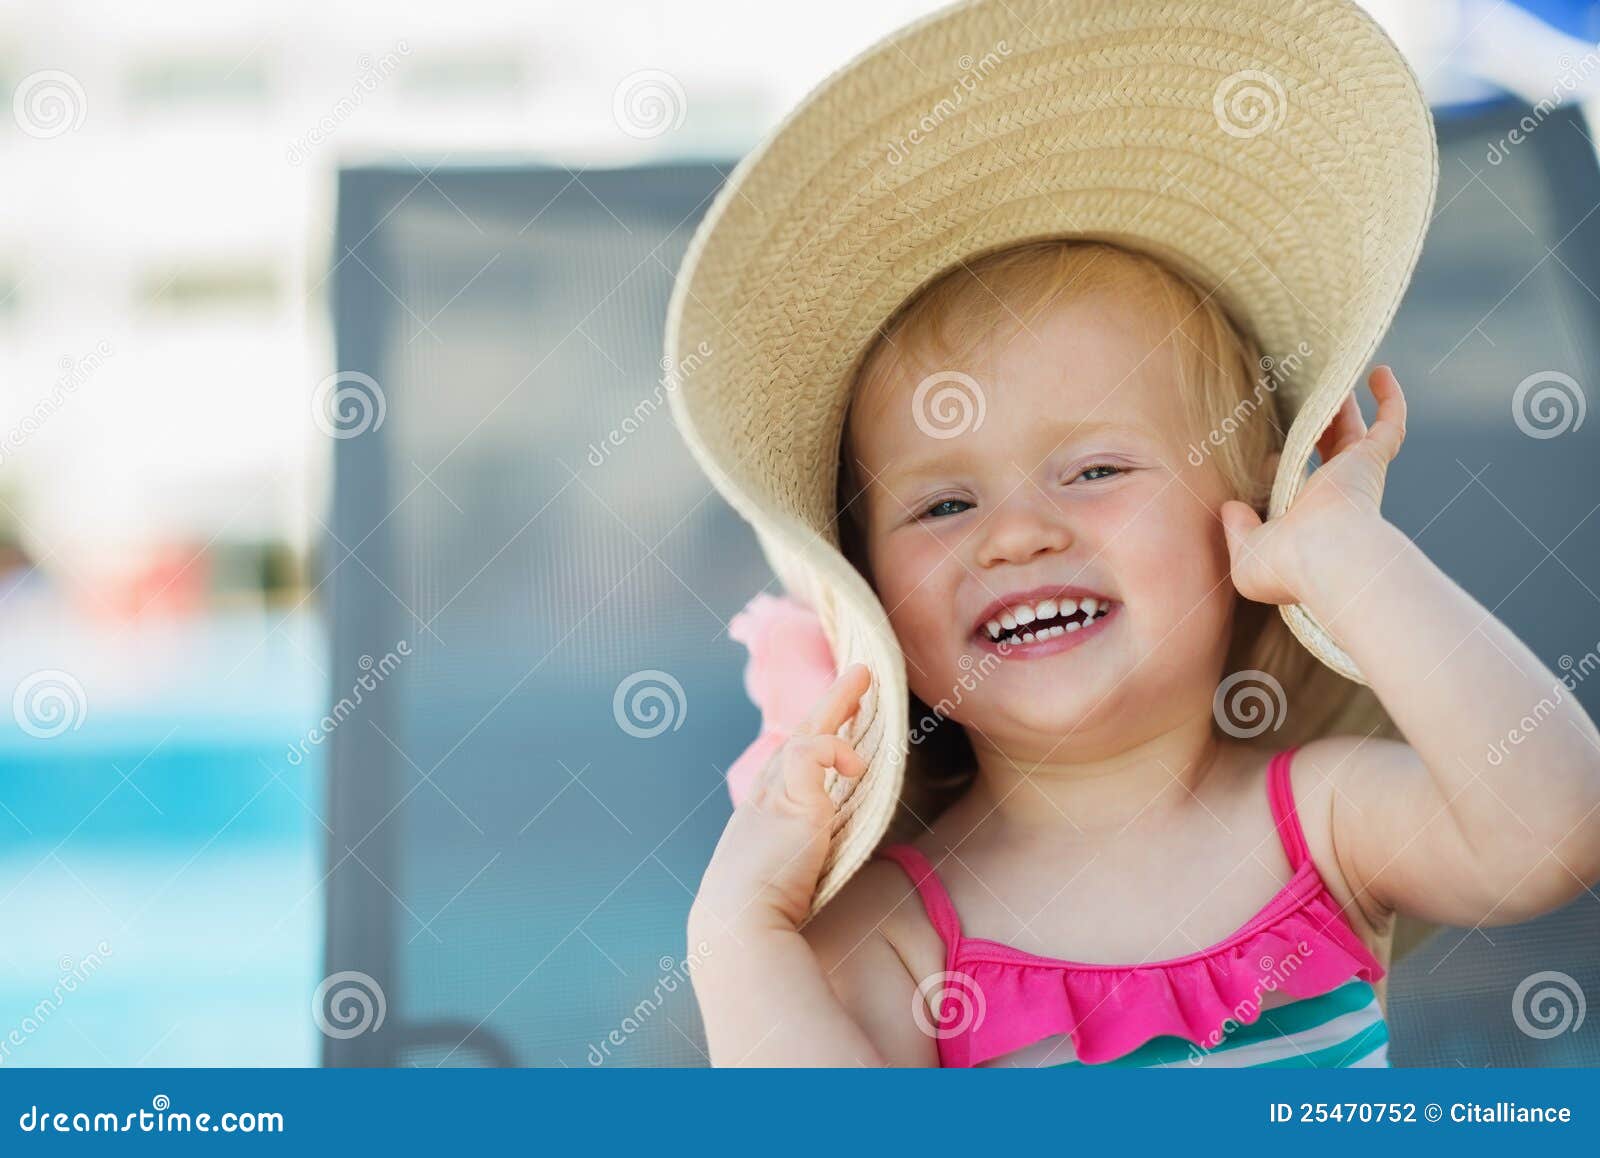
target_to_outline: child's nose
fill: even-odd
[[[1074,536],[1058,511],[1048,509],[1044,503],[1019,493],[1010,500],[993,509],[982,525],[977,543],[977,563],[986,566],[1001,563],[1025,563],[1040,555],[1064,550],[1072,544]]]

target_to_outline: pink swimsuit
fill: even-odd
[[[900,863],[916,886],[930,921],[946,946],[945,974],[924,989],[934,1004],[933,1021],[925,1028],[936,1037],[941,1066],[1095,1064],[1158,1066],[1387,1066],[1388,1033],[1372,984],[1386,971],[1350,926],[1309,856],[1289,782],[1292,747],[1273,756],[1267,775],[1269,803],[1293,875],[1278,893],[1235,933],[1205,950],[1166,960],[1128,965],[1084,963],[1039,956],[992,940],[963,936],[955,908],[927,856],[909,844],[886,846],[877,855]]]

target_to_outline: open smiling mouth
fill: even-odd
[[[1033,603],[1024,602],[1010,605],[984,622],[975,633],[976,639],[985,650],[1009,654],[1048,655],[1077,646],[1100,634],[1107,620],[1120,609],[1120,604],[1113,600],[1091,596],[1082,598],[1043,599]]]

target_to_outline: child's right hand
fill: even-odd
[[[837,732],[854,714],[872,678],[866,666],[857,662],[847,667],[766,765],[749,794],[737,806],[713,854],[692,907],[690,924],[713,934],[742,929],[798,929],[807,916],[828,847],[837,807],[824,788],[824,772],[831,766],[844,776],[857,777],[865,773],[866,763]]]

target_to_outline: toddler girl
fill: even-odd
[[[1048,240],[1016,246],[955,269],[917,295],[885,325],[857,375],[841,450],[841,541],[885,607],[920,706],[915,745],[942,743],[955,769],[953,801],[907,798],[906,840],[892,840],[807,924],[837,805],[824,790],[825,769],[859,777],[863,761],[839,734],[869,686],[864,665],[849,665],[772,757],[731,817],[690,913],[690,944],[704,944],[693,977],[714,1065],[1387,1065],[1382,989],[1396,913],[1465,927],[1527,920],[1562,904],[1600,879],[1600,737],[1571,697],[1495,766],[1483,759],[1490,740],[1560,682],[1508,629],[1446,577],[1379,512],[1385,472],[1405,437],[1405,399],[1387,366],[1368,378],[1378,409],[1369,429],[1351,393],[1317,444],[1323,462],[1283,518],[1259,517],[1283,440],[1269,374],[1214,301],[1155,258],[1105,243]],[[1344,682],[1299,649],[1270,604],[1304,604],[1355,661],[1405,740],[1338,728]],[[964,393],[966,428],[943,437],[928,382]]]

